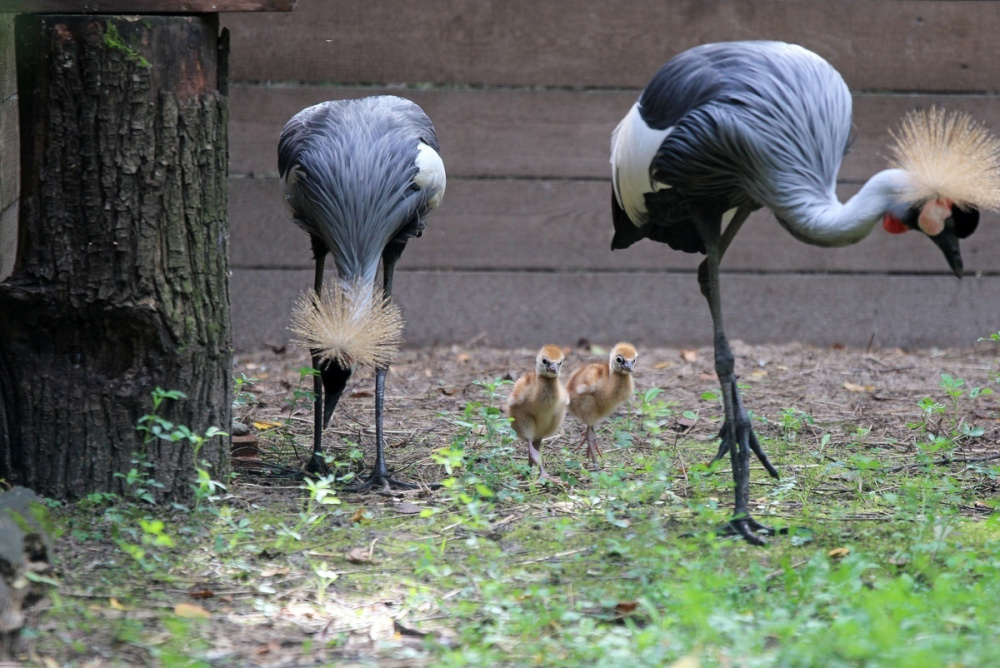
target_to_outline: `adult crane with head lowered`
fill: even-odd
[[[357,489],[408,485],[391,478],[384,457],[383,415],[385,376],[403,326],[398,309],[389,303],[395,265],[409,239],[420,235],[425,226],[424,217],[441,203],[447,181],[435,131],[429,117],[413,102],[393,95],[324,102],[297,112],[284,127],[278,143],[278,167],[288,216],[310,236],[315,262],[314,295],[300,302],[293,314],[293,329],[311,350],[313,366],[320,372],[314,383],[315,402],[313,454],[308,469],[313,473],[327,470],[322,457],[321,437],[357,364],[374,365],[376,378],[375,401],[376,460],[373,470]],[[324,260],[329,252],[337,268],[337,280],[323,288]],[[382,265],[382,292],[376,295],[375,283],[380,260]]]
[[[974,232],[981,208],[996,208],[1000,201],[1000,175],[997,140],[965,115],[946,115],[934,109],[905,118],[895,146],[895,165],[872,176],[854,197],[841,204],[835,193],[837,175],[849,141],[852,118],[852,97],[840,74],[821,57],[799,46],[774,42],[735,42],[703,45],[683,52],[664,64],[613,133],[611,142],[613,235],[612,249],[624,248],[645,237],[679,250],[706,254],[698,273],[700,289],[709,304],[714,330],[715,366],[722,390],[724,418],[716,460],[730,452],[735,488],[735,508],[727,529],[758,545],[772,530],[754,521],[748,513],[750,451],[754,452],[771,475],[777,478],[753,431],[736,382],[733,356],[724,331],[719,286],[719,262],[749,213],[764,206],[772,211],[781,225],[799,241],[823,247],[843,246],[861,241],[880,220],[891,233],[917,229],[940,247],[956,277],[963,272],[958,240]]]

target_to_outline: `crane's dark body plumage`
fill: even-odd
[[[325,256],[331,253],[343,288],[360,285],[373,287],[381,260],[384,296],[390,296],[394,267],[409,239],[420,236],[425,226],[424,216],[439,204],[444,191],[444,169],[438,156],[439,144],[431,121],[415,103],[400,97],[382,96],[353,100],[329,101],[304,109],[287,122],[278,143],[278,167],[289,217],[310,236],[316,265],[314,290],[321,293]],[[354,369],[321,359],[314,350],[313,365],[321,371],[314,390],[317,396],[313,457],[309,465],[312,472],[323,471],[320,438]],[[385,368],[376,368],[376,465],[365,486],[399,484],[390,478],[383,457],[382,414]]]
[[[646,236],[680,251],[705,253],[704,242],[689,223],[692,209],[707,217],[717,217],[735,208],[756,209],[766,205],[791,233],[797,232],[783,222],[802,206],[801,189],[811,196],[817,192],[836,202],[835,185],[841,161],[849,143],[851,127],[851,95],[841,77],[826,61],[798,46],[772,42],[737,42],[704,45],[679,54],[657,72],[638,100],[639,114],[649,128],[669,131],[648,168],[653,180],[672,187],[644,194],[648,216],[640,228],[625,215],[615,212],[616,234],[612,248],[623,248]]]
[[[725,416],[716,461],[730,452],[735,486],[735,509],[727,529],[758,545],[764,542],[757,534],[774,532],[753,520],[748,513],[750,452],[754,452],[772,476],[778,477],[757,441],[737,386],[733,358],[724,330],[719,285],[719,265],[733,237],[753,210],[768,207],[785,229],[802,242],[823,246],[842,246],[860,241],[888,214],[903,226],[915,229],[926,204],[906,201],[902,195],[912,183],[910,172],[893,168],[875,174],[850,201],[841,204],[835,195],[836,179],[851,133],[851,94],[838,72],[823,59],[802,47],[776,42],[735,42],[703,45],[677,55],[656,73],[639,99],[612,134],[612,215],[615,231],[611,249],[625,248],[645,237],[679,250],[707,255],[698,272],[701,291],[709,303],[714,327],[715,365],[722,391]],[[962,273],[957,240],[974,230],[977,212],[963,213],[948,200],[933,202],[944,221],[943,232],[928,235],[943,250],[955,274]]]

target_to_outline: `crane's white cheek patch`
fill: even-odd
[[[922,208],[918,220],[918,227],[927,235],[933,237],[941,233],[944,229],[946,220],[951,216],[951,211],[952,205],[950,201],[945,199],[936,199],[927,202]]]

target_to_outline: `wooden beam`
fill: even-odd
[[[386,82],[572,87],[640,88],[671,55],[704,42],[750,39],[775,39],[795,42],[813,50],[836,66],[852,90],[980,92],[996,90],[997,35],[1000,31],[1000,2],[919,0],[712,0],[504,0],[500,2],[381,0],[375,2],[302,1],[296,11],[266,23],[238,13],[225,21],[233,36],[232,80],[357,83]]]
[[[224,13],[235,12],[287,12],[292,10],[298,0],[147,0],[140,2],[125,0],[0,0],[0,13],[66,14],[174,14]]]
[[[573,345],[582,338],[607,345],[623,339],[645,346],[712,345],[712,329],[708,308],[698,289],[695,272],[615,272],[603,273],[492,271],[396,271],[393,296],[405,315],[405,346],[462,344],[475,339],[485,346],[536,347],[541,340]],[[863,349],[870,343],[876,347],[972,346],[985,333],[996,331],[995,313],[1000,312],[1000,277],[904,276],[724,273],[720,281],[730,338],[751,343],[781,343],[796,341],[812,345],[842,344]],[[244,351],[286,343],[291,336],[287,328],[292,303],[312,285],[313,269],[287,271],[234,269],[231,279],[234,349]]]
[[[450,178],[443,205],[427,219],[427,230],[408,245],[397,268],[401,270],[536,271],[594,272],[618,271],[693,271],[704,256],[672,251],[665,245],[644,240],[625,250],[611,252],[610,181],[593,181]],[[950,274],[940,251],[921,234],[889,235],[879,228],[861,243],[843,248],[823,248],[800,243],[785,231],[767,210],[754,213],[734,242],[723,263],[723,270],[768,273]],[[229,209],[232,268],[312,269],[313,263],[308,237],[289,221],[281,201],[277,179],[229,179]],[[996,213],[985,213],[977,232],[960,244],[968,276],[981,272],[996,277],[1000,271],[1000,223]],[[842,201],[856,193],[858,186],[851,184],[837,189]]]
[[[304,86],[278,86],[239,84],[231,86],[231,175],[277,176],[276,139],[287,120],[301,109],[321,101],[384,94],[403,95],[420,105],[435,124],[449,178],[610,178],[608,159],[611,132],[639,95],[639,90],[619,90],[402,89],[385,86],[354,87]],[[854,96],[854,138],[839,175],[840,181],[862,183],[885,166],[890,140],[889,129],[897,127],[901,117],[910,109],[934,106],[963,110],[995,130],[1000,129],[1000,97],[993,95],[946,95],[933,93],[897,95],[859,93]],[[238,51],[245,54],[249,46]]]

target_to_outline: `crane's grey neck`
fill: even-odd
[[[905,170],[889,169],[880,172],[871,177],[857,193],[844,204],[839,201],[832,186],[824,197],[818,197],[813,193],[798,194],[793,191],[782,194],[778,199],[783,200],[771,206],[781,223],[791,234],[804,243],[828,247],[844,246],[856,243],[867,236],[876,224],[881,221],[886,213],[905,206],[901,197],[910,182]]]

